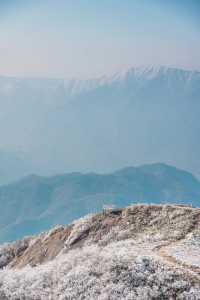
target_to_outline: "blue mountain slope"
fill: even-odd
[[[15,183],[0,188],[0,204],[2,208],[0,223],[0,241],[2,242],[17,239],[30,234],[34,234],[58,224],[65,224],[70,222],[79,217],[89,213],[101,211],[104,204],[114,204],[122,207],[137,202],[160,203],[170,202],[177,203],[188,203],[198,207],[200,203],[200,182],[191,174],[185,171],[163,164],[153,164],[139,167],[131,167],[119,170],[111,174],[100,174],[90,173],[86,174],[74,173],[51,177],[29,176]]]

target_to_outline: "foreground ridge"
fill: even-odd
[[[0,299],[106,299],[200,299],[200,209],[186,206],[170,205],[143,205],[135,205],[122,209],[107,208],[101,214],[90,215],[76,221],[68,226],[58,226],[50,231],[34,237],[28,237],[23,240],[14,243],[2,245],[0,249]]]

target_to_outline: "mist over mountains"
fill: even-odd
[[[182,70],[164,67],[154,68],[132,68],[109,77],[104,77],[88,80],[34,79],[0,77],[0,120],[1,124],[0,129],[1,142],[4,148],[14,153],[19,152],[26,153],[26,161],[28,157],[28,173],[35,173],[43,175],[76,171],[86,172],[93,170],[99,172],[109,172],[125,166],[162,161],[192,171],[196,176],[200,174],[200,164],[199,160],[200,144],[198,137],[200,130],[199,114],[200,110],[200,72]],[[14,168],[8,167],[6,180],[2,178],[2,183],[12,181]],[[18,178],[24,175],[20,171]]]
[[[0,205],[2,209],[0,221],[0,253],[0,299],[22,298],[39,299],[67,297],[75,299],[102,297],[115,299],[196,298],[199,294],[199,249],[199,232],[200,168],[199,156],[200,73],[162,67],[160,68],[134,68],[111,76],[88,80],[32,79],[0,78],[0,134],[1,138],[0,155]],[[182,169],[191,170],[196,176]],[[88,214],[89,216],[73,221]],[[49,232],[41,233],[53,227]],[[137,167],[121,167],[134,165]],[[165,163],[151,163],[159,161]]]
[[[3,150],[0,150],[0,185],[2,185],[12,181],[14,181],[29,174],[32,168],[31,164],[30,166],[29,158],[27,158],[25,153],[21,152],[11,152]]]

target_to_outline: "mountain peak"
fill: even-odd
[[[142,78],[145,79],[153,79],[159,76],[165,76],[174,74],[175,75],[184,78],[189,76],[190,77],[196,75],[200,76],[200,71],[192,70],[181,69],[176,67],[162,66],[163,65],[157,66],[153,65],[149,65],[147,66],[139,66],[135,67],[133,66],[126,68],[122,69],[122,70],[117,72],[111,76],[113,80],[120,81],[118,80],[123,80],[127,79],[131,77],[134,77],[138,79]]]

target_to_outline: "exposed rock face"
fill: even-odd
[[[160,205],[137,205],[122,209],[115,209],[107,210],[100,214],[88,216],[75,222],[69,226],[56,228],[37,237],[27,238],[22,241],[0,247],[0,267],[5,269],[0,270],[0,299],[125,299],[200,299],[200,209],[182,206]]]

